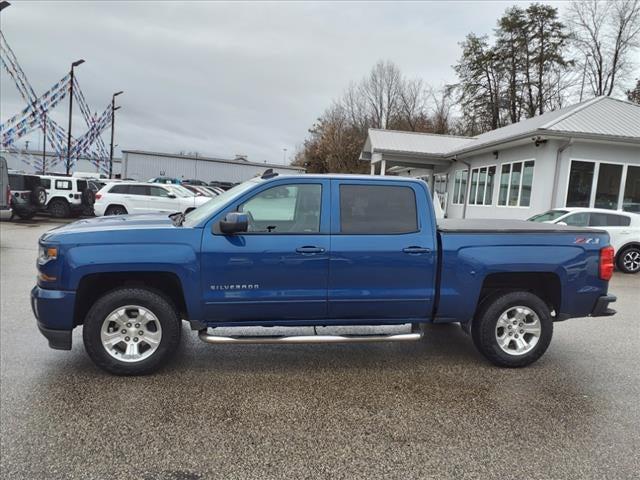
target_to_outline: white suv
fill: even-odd
[[[94,207],[96,216],[162,212],[171,213],[181,212],[185,213],[196,208],[210,200],[210,198],[198,196],[178,185],[155,184],[138,182],[120,182],[118,183],[110,183],[103,187],[96,195],[96,201]]]
[[[63,218],[81,214],[92,215],[92,208],[95,201],[95,192],[91,189],[87,180],[85,179],[66,176],[48,175],[40,175],[41,185],[46,189],[47,195],[45,207],[54,218]]]
[[[640,273],[640,215],[635,213],[603,209],[587,208],[561,208],[548,211],[530,218],[529,220],[533,221],[583,227],[592,227],[607,231],[610,237],[610,243],[614,248],[616,256],[616,263],[619,269],[626,273]]]

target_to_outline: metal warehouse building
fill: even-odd
[[[250,162],[244,157],[238,156],[234,159],[228,159],[199,156],[151,152],[132,150],[122,150],[122,178],[131,178],[144,181],[154,177],[163,176],[188,179],[198,179],[209,182],[214,181],[237,183],[251,178],[263,172],[266,168],[271,168],[276,172],[283,174],[297,174],[306,172],[303,168],[298,167]]]

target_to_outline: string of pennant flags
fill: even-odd
[[[55,157],[49,161],[49,168],[65,163],[67,158],[67,131],[50,118],[49,112],[55,108],[71,91],[71,75],[67,74],[42,95],[37,95],[20,65],[15,54],[9,45],[2,31],[0,31],[0,65],[13,80],[19,93],[26,104],[24,108],[6,121],[0,124],[0,146],[13,153],[18,153],[25,164],[36,170],[42,169],[41,161],[28,153],[19,151],[16,147],[16,141],[38,129],[43,129],[45,140],[53,147]],[[88,129],[80,137],[72,138],[70,153],[71,167],[75,166],[78,158],[85,157],[102,173],[106,173],[110,170],[108,165],[109,153],[101,135],[110,124],[112,112],[111,103],[100,115],[92,112],[76,78],[74,78],[73,95]]]

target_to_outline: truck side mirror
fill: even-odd
[[[219,223],[220,230],[223,234],[227,235],[234,234],[242,232],[247,232],[248,228],[248,217],[245,213],[237,212],[229,212]]]

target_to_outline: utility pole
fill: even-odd
[[[67,151],[66,168],[66,172],[67,176],[70,172],[71,164],[71,140],[72,120],[73,98],[74,76],[74,68],[80,65],[86,61],[81,59],[76,61],[71,64],[70,79],[69,111],[68,126]]]
[[[46,134],[47,118],[46,113],[44,113],[43,118],[44,118],[43,123],[43,140],[42,161],[42,175],[45,175],[46,171]]]
[[[120,106],[116,107],[115,104],[115,97],[123,93],[123,91],[119,91],[112,95],[111,124],[111,130],[110,149],[109,172],[109,178],[112,179],[113,167],[113,162],[114,140],[114,133],[115,115],[115,111],[120,108]]]

